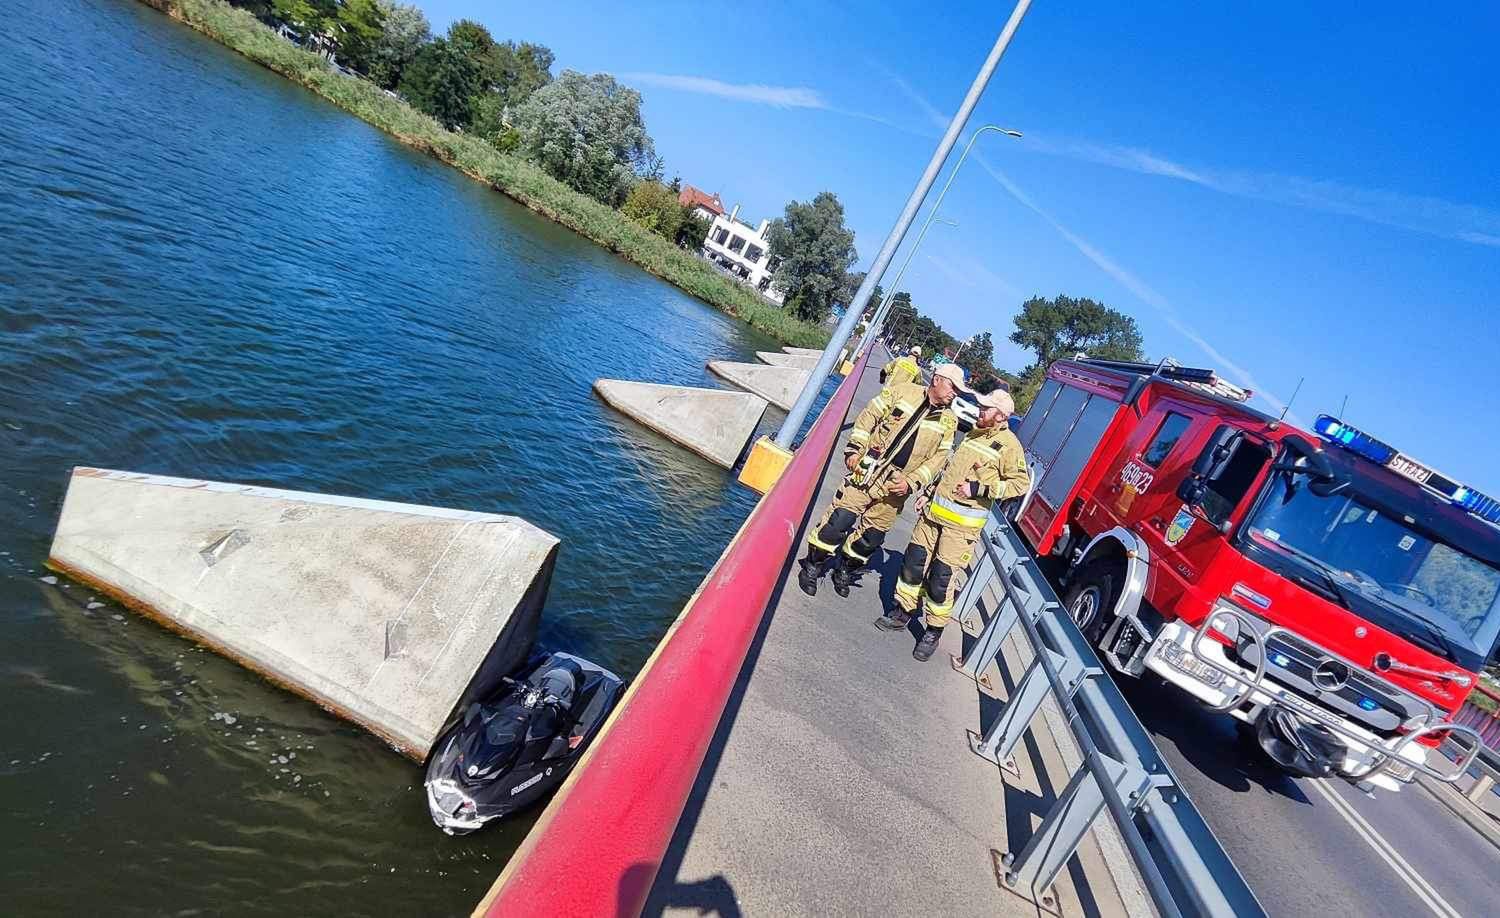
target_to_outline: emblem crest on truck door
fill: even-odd
[[[1196,521],[1196,518],[1185,503],[1175,515],[1165,532],[1165,541],[1168,546],[1175,546],[1186,536]]]

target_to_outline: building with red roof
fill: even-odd
[[[710,220],[722,215],[726,211],[717,193],[710,195],[691,185],[684,185],[679,194],[679,202],[682,206],[690,209],[699,217]]]

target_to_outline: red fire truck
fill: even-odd
[[[1033,489],[1015,514],[1017,527],[1040,557],[1053,559],[1067,610],[1111,668],[1135,677],[1148,671],[1242,722],[1242,731],[1284,769],[1309,776],[1339,775],[1364,787],[1397,790],[1420,770],[1447,781],[1457,776],[1452,768],[1428,763],[1427,749],[1456,728],[1446,723],[1470,691],[1500,638],[1500,504],[1335,418],[1321,416],[1311,434],[1248,406],[1250,394],[1207,369],[1081,359],[1055,362],[1018,432],[1033,470]]]

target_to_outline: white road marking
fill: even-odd
[[[1439,918],[1463,918],[1462,913],[1452,907],[1355,809],[1334,790],[1330,788],[1321,780],[1310,780],[1305,782],[1317,790],[1365,841]]]

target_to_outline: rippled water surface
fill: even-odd
[[[358,730],[67,581],[52,582],[43,564],[70,467],[82,464],[519,514],[563,539],[541,638],[632,674],[753,503],[722,471],[611,413],[589,391],[601,375],[706,385],[705,360],[746,358],[775,344],[724,316],[147,8],[126,0],[10,0],[0,38],[0,897],[5,913],[467,914],[529,826],[529,817],[459,841],[440,835],[426,818],[418,769]]]

